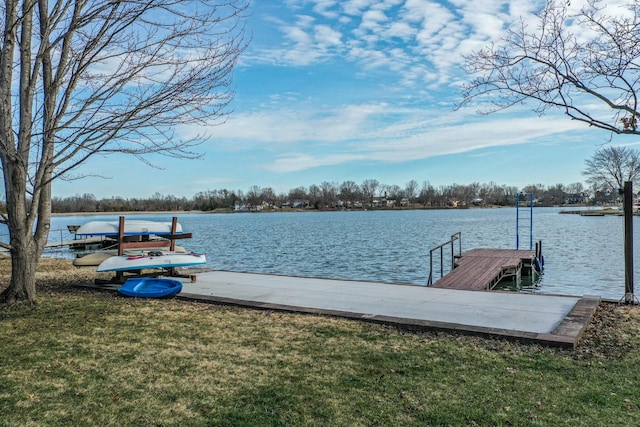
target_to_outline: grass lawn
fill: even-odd
[[[243,426],[312,425],[324,426],[419,425],[542,425],[565,426],[640,425],[640,308],[607,304],[601,306],[578,349],[573,351],[435,332],[409,332],[387,326],[323,316],[303,315],[214,305],[177,300],[144,300],[121,297],[114,293],[81,289],[75,286],[89,278],[67,271],[63,268],[41,267],[48,272],[39,282],[38,305],[0,306],[0,426],[137,425],[178,426]],[[8,280],[0,274],[0,288]]]

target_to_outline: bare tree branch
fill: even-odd
[[[568,2],[550,1],[537,15],[537,28],[531,29],[523,20],[518,28],[509,30],[502,40],[465,58],[466,69],[475,77],[464,86],[461,106],[476,102],[480,103],[480,112],[486,114],[532,100],[538,102],[533,111],[542,114],[551,109],[560,109],[571,118],[617,134],[640,134],[637,121],[639,117],[638,93],[640,78],[640,26],[640,1],[633,0],[623,9],[605,8],[605,4],[599,0],[589,0],[587,5],[575,14],[570,14]]]

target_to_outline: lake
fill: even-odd
[[[516,244],[516,208],[491,209],[372,211],[251,213],[227,214],[179,214],[178,218],[184,230],[193,233],[194,238],[178,242],[189,249],[207,251],[208,266],[214,269],[313,277],[405,283],[425,285],[429,272],[429,249],[446,241],[456,232],[462,232],[462,251],[483,247],[514,249]],[[618,299],[624,296],[624,273],[623,218],[614,216],[592,217],[559,214],[560,208],[535,208],[533,216],[534,241],[542,240],[545,265],[543,274],[536,283],[522,282],[523,291],[576,295],[591,294]],[[50,241],[71,240],[72,236],[66,231],[66,225],[83,223],[92,220],[118,220],[116,215],[53,217],[52,230]],[[171,221],[172,214],[132,215],[127,218]],[[521,239],[521,249],[529,249],[529,236],[527,232]],[[59,256],[74,257],[68,250],[53,252]],[[640,242],[635,237],[634,248],[639,248]],[[638,217],[634,217],[634,226],[639,228]]]

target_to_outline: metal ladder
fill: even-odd
[[[534,197],[533,193],[525,193],[521,192],[516,194],[516,249],[519,250],[521,242],[521,232],[524,236],[528,231],[529,237],[529,250],[533,250],[534,243],[533,242],[533,197]]]

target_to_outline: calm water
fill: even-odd
[[[215,269],[331,278],[425,284],[429,273],[429,249],[446,241],[456,232],[462,232],[462,251],[482,247],[515,249],[516,212],[514,208],[499,209],[324,212],[293,213],[183,214],[178,216],[184,230],[193,233],[195,238],[178,242],[189,249],[207,251],[208,266]],[[542,240],[546,268],[538,283],[524,286],[527,291],[576,295],[593,294],[619,299],[624,293],[623,217],[582,217],[578,215],[561,215],[558,208],[535,208],[534,213],[534,241]],[[117,220],[117,215],[104,216],[54,217],[52,229],[66,229],[66,224],[81,224],[90,220]],[[143,215],[134,218],[169,222],[172,215]],[[71,239],[69,233],[57,231],[51,234],[50,240]],[[521,249],[528,249],[529,237],[521,237]],[[639,256],[640,241],[635,237],[636,260]],[[633,221],[636,231],[640,226],[637,216]],[[67,252],[61,255],[73,256]]]

